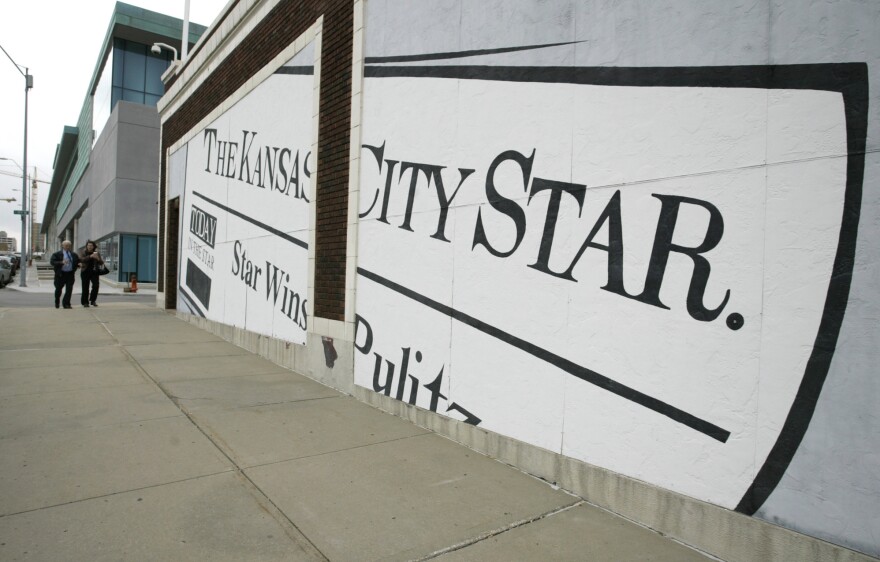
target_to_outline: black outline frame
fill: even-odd
[[[843,96],[847,143],[847,172],[838,244],[818,332],[798,390],[779,435],[766,460],[735,509],[752,516],[764,503],[776,487],[789,466],[809,426],[833,357],[847,305],[855,256],[863,186],[869,98],[867,64],[850,62],[790,65],[722,66],[690,67],[540,67],[518,66],[401,66],[365,65],[364,78],[400,77],[555,83],[591,85],[647,87],[679,87],[811,90],[838,92]]]

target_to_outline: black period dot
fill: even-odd
[[[744,319],[742,315],[738,313],[733,313],[728,316],[726,321],[727,325],[730,329],[735,331],[740,329],[744,324]]]

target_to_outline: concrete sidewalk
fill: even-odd
[[[423,560],[701,560],[702,554],[606,512],[534,478],[256,356],[157,309],[130,303],[109,303],[97,309],[0,309],[0,560]]]

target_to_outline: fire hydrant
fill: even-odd
[[[137,279],[136,274],[131,274],[130,277],[130,292],[132,293],[136,293],[138,289],[137,284]]]

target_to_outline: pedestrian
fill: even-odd
[[[71,309],[71,294],[75,279],[75,272],[78,268],[79,264],[79,256],[72,249],[72,243],[68,240],[62,241],[62,250],[53,253],[50,259],[50,264],[53,266],[55,274],[54,278],[55,294],[55,308],[59,308],[59,299],[61,299],[62,287],[64,290],[64,295],[61,303],[65,309]]]
[[[81,303],[83,307],[87,307],[92,306],[97,307],[96,299],[98,295],[99,287],[99,270],[104,266],[104,261],[97,250],[96,242],[89,240],[79,255],[80,261],[82,289]]]

